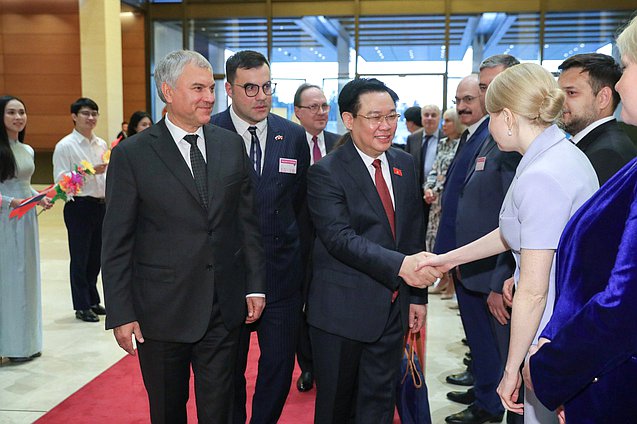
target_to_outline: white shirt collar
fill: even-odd
[[[474,134],[477,129],[488,117],[488,115],[484,115],[480,120],[473,124],[472,124],[467,128],[468,132],[468,137],[466,138],[469,138]]]
[[[183,139],[185,135],[192,134],[197,134],[202,140],[206,140],[205,139],[203,131],[203,127],[199,127],[194,133],[188,132],[177,126],[170,121],[168,113],[165,117],[165,123],[175,142],[178,142]]]
[[[231,119],[235,127],[237,134],[243,135],[248,131],[249,126],[257,126],[257,134],[260,140],[262,134],[267,128],[267,118],[253,125],[247,122],[238,116],[231,105],[229,109],[230,113]]]
[[[582,130],[576,134],[572,136],[571,140],[575,145],[580,141],[593,130],[599,126],[605,123],[615,119],[615,117],[611,115],[612,116],[605,117],[594,122],[590,124]]]
[[[367,168],[371,167],[374,160],[379,159],[381,162],[381,166],[388,166],[388,163],[385,152],[384,152],[379,156],[376,158],[369,156],[362,151],[357,147],[355,143],[353,143],[354,146]]]

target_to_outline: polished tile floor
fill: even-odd
[[[103,320],[98,323],[86,323],[75,319],[71,301],[68,279],[68,250],[65,229],[62,216],[62,203],[40,215],[40,232],[44,344],[42,357],[25,364],[11,364],[5,358],[0,365],[0,424],[20,424],[33,422],[124,356],[124,352],[117,346],[110,331],[105,331]],[[446,384],[444,380],[446,375],[464,370],[460,363],[466,350],[460,342],[462,331],[457,311],[447,308],[452,302],[440,300],[439,296],[430,296],[427,349],[426,380],[428,386],[433,423],[443,423],[446,415],[462,410],[463,406],[446,400],[446,392],[463,388]]]

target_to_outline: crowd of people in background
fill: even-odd
[[[448,299],[455,293],[468,348],[466,371],[445,377],[448,383],[470,388],[447,393],[447,398],[467,407],[445,418],[447,423],[474,424],[503,421],[526,424],[632,422],[637,391],[637,334],[634,330],[637,274],[637,147],[618,124],[614,114],[621,101],[623,122],[637,125],[637,17],[617,39],[622,64],[601,53],[576,54],[562,62],[558,79],[541,66],[504,54],[483,59],[477,73],[466,76],[458,83],[453,107],[443,111],[435,104],[407,108],[403,115],[410,134],[403,149],[392,147],[399,120],[397,93],[376,78],[356,78],[343,86],[338,97],[339,114],[346,131],[341,135],[326,131],[330,106],[320,86],[304,83],[293,96],[297,124],[272,113],[273,84],[269,59],[256,51],[238,51],[225,62],[225,91],[232,105],[213,116],[215,85],[212,66],[199,52],[174,51],[155,64],[155,83],[166,113],[156,125],[148,112],[135,111],[110,145],[95,134],[100,108],[91,98],[79,98],[69,106],[74,129],[57,143],[53,155],[53,182],[57,182],[84,161],[93,165],[80,193],[63,205],[69,246],[71,299],[77,320],[99,323],[101,315],[124,351],[138,355],[153,422],[185,422],[192,366],[199,422],[246,423],[246,367],[252,332],[257,334],[260,354],[250,423],[277,423],[288,396],[296,357],[302,372],[295,385],[303,393],[317,386],[314,423],[392,423],[405,336],[426,326],[428,294],[441,293]],[[40,357],[43,349],[38,227],[35,208],[17,220],[9,214],[38,193],[29,183],[34,170],[34,150],[25,143],[26,105],[17,97],[0,96],[0,355],[18,364]],[[37,200],[44,210],[52,206],[49,195]],[[97,289],[101,271],[106,306]]]

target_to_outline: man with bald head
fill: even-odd
[[[463,79],[458,87],[455,101],[461,121],[468,126],[469,135],[463,134],[456,158],[449,169],[442,201],[442,218],[435,250],[440,253],[471,242],[497,228],[500,208],[521,157],[518,153],[501,152],[488,132],[488,118],[484,104],[484,95],[491,81],[502,71],[519,63],[515,58],[509,55],[496,55],[486,59],[481,63],[479,76],[473,75]],[[472,354],[471,373],[474,387],[465,392],[449,392],[448,398],[460,403],[469,404],[469,408],[446,417],[446,422],[468,424],[481,423],[500,418],[504,412],[496,389],[501,377],[508,344],[509,326],[509,315],[503,304],[501,292],[504,281],[513,274],[513,257],[507,253],[464,265],[451,271],[456,288],[463,325]],[[466,373],[446,377],[449,383],[467,385],[471,382]],[[446,221],[446,227],[441,234],[442,220]]]

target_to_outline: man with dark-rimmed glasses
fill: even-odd
[[[276,84],[272,82],[269,62],[261,53],[247,50],[236,53],[227,60],[225,90],[233,102],[228,109],[212,117],[212,123],[235,132],[243,137],[252,168],[251,172],[263,244],[266,254],[266,292],[261,294],[249,293],[245,294],[266,296],[266,306],[260,321],[243,327],[235,375],[235,393],[233,422],[244,424],[246,420],[246,390],[245,371],[251,331],[257,331],[260,350],[258,374],[252,405],[251,423],[272,423],[278,420],[290,388],[300,320],[302,282],[305,276],[305,260],[302,256],[300,222],[305,208],[306,178],[310,155],[303,128],[270,112]]]

